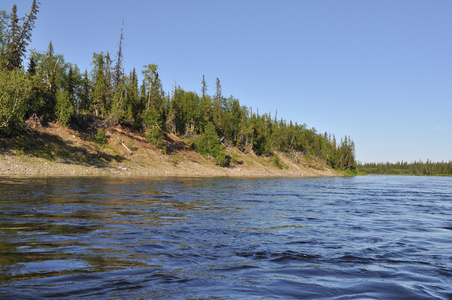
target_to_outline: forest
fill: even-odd
[[[23,134],[24,119],[36,118],[43,122],[58,122],[64,126],[70,126],[78,116],[86,116],[100,120],[104,127],[121,125],[134,129],[157,147],[165,148],[163,141],[167,133],[173,133],[180,137],[193,139],[195,149],[202,154],[211,155],[220,166],[228,164],[224,146],[252,149],[256,155],[271,156],[274,151],[319,158],[335,169],[356,169],[354,142],[347,136],[336,142],[336,136],[327,133],[318,133],[315,128],[308,128],[306,124],[298,124],[268,113],[261,114],[256,110],[243,105],[235,98],[222,96],[221,80],[217,78],[213,94],[209,94],[205,77],[200,78],[200,94],[193,91],[187,91],[176,85],[169,91],[164,91],[159,76],[158,64],[148,64],[138,71],[134,68],[126,73],[123,67],[124,54],[122,47],[124,39],[123,29],[121,29],[117,51],[113,56],[108,52],[93,53],[91,70],[81,71],[76,64],[66,62],[63,55],[56,52],[50,40],[47,50],[27,49],[39,10],[39,2],[33,1],[30,12],[23,17],[18,17],[16,4],[10,12],[0,11],[0,135],[13,136]]]
[[[446,162],[433,162],[427,159],[426,163],[421,160],[409,163],[408,162],[386,163],[372,163],[358,164],[357,169],[362,173],[373,174],[396,175],[418,175],[441,176],[452,176],[452,161]]]

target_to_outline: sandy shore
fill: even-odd
[[[175,163],[169,159],[164,158],[159,161],[153,161],[145,164],[127,160],[120,163],[116,162],[105,165],[92,165],[80,163],[57,161],[51,161],[41,158],[25,156],[5,155],[0,155],[0,176],[121,176],[178,177],[304,177],[337,176],[335,172],[328,169],[320,170],[298,166],[287,166],[282,169],[270,166],[265,166],[257,163],[249,162],[239,166],[229,167],[219,167],[213,163],[209,163],[205,161],[199,162],[189,160],[185,160]]]

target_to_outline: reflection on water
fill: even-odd
[[[415,299],[436,298],[449,300],[452,296],[452,250],[450,243],[452,236],[452,178],[370,176],[352,178],[285,179],[169,179],[154,180],[138,178],[0,178],[0,298],[46,298],[50,297],[65,298],[210,298],[230,299],[241,298],[343,298]]]

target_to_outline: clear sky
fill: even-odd
[[[81,70],[90,70],[93,52],[108,51],[114,56],[117,50],[122,19],[124,18],[124,66],[127,73],[134,67],[140,72],[145,64],[157,63],[165,91],[171,91],[176,81],[183,89],[200,93],[202,77],[205,74],[210,94],[215,94],[215,79],[220,78],[224,97],[232,95],[240,100],[241,104],[274,116],[276,109],[279,117],[335,134],[338,139],[348,134],[355,141],[357,160],[363,162],[388,162],[423,160],[452,161],[452,0],[367,0],[271,0],[154,0],[88,0],[67,1],[57,0],[42,0],[30,47],[43,52],[51,39],[56,53],[63,54],[67,61],[78,65]],[[29,11],[32,0],[1,0],[0,8],[9,11],[15,2],[21,16]]]

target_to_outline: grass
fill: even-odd
[[[360,175],[364,175],[363,174],[359,174],[357,170],[356,169],[354,170],[347,169],[345,170],[339,169],[334,170],[339,174],[345,177],[351,177]]]
[[[44,159],[45,161],[74,165],[70,168],[75,170],[79,167],[85,167],[108,168],[111,162],[123,162],[125,158],[109,150],[107,145],[100,150],[101,146],[96,144],[92,141],[86,140],[82,141],[77,144],[71,140],[65,140],[59,135],[33,130],[28,130],[20,133],[20,135],[7,137],[0,136],[0,148],[4,154],[9,154],[19,157],[27,165],[33,165],[38,170],[37,173],[41,175],[42,161],[34,161],[33,158]],[[58,168],[63,167],[63,165],[55,165],[54,167]],[[67,173],[63,168],[60,172]]]
[[[274,154],[272,161],[275,166],[280,169],[283,169],[284,168],[283,164],[282,164],[280,159],[278,155]]]
[[[179,156],[173,155],[171,157],[171,161],[175,166],[179,164],[182,160]]]

